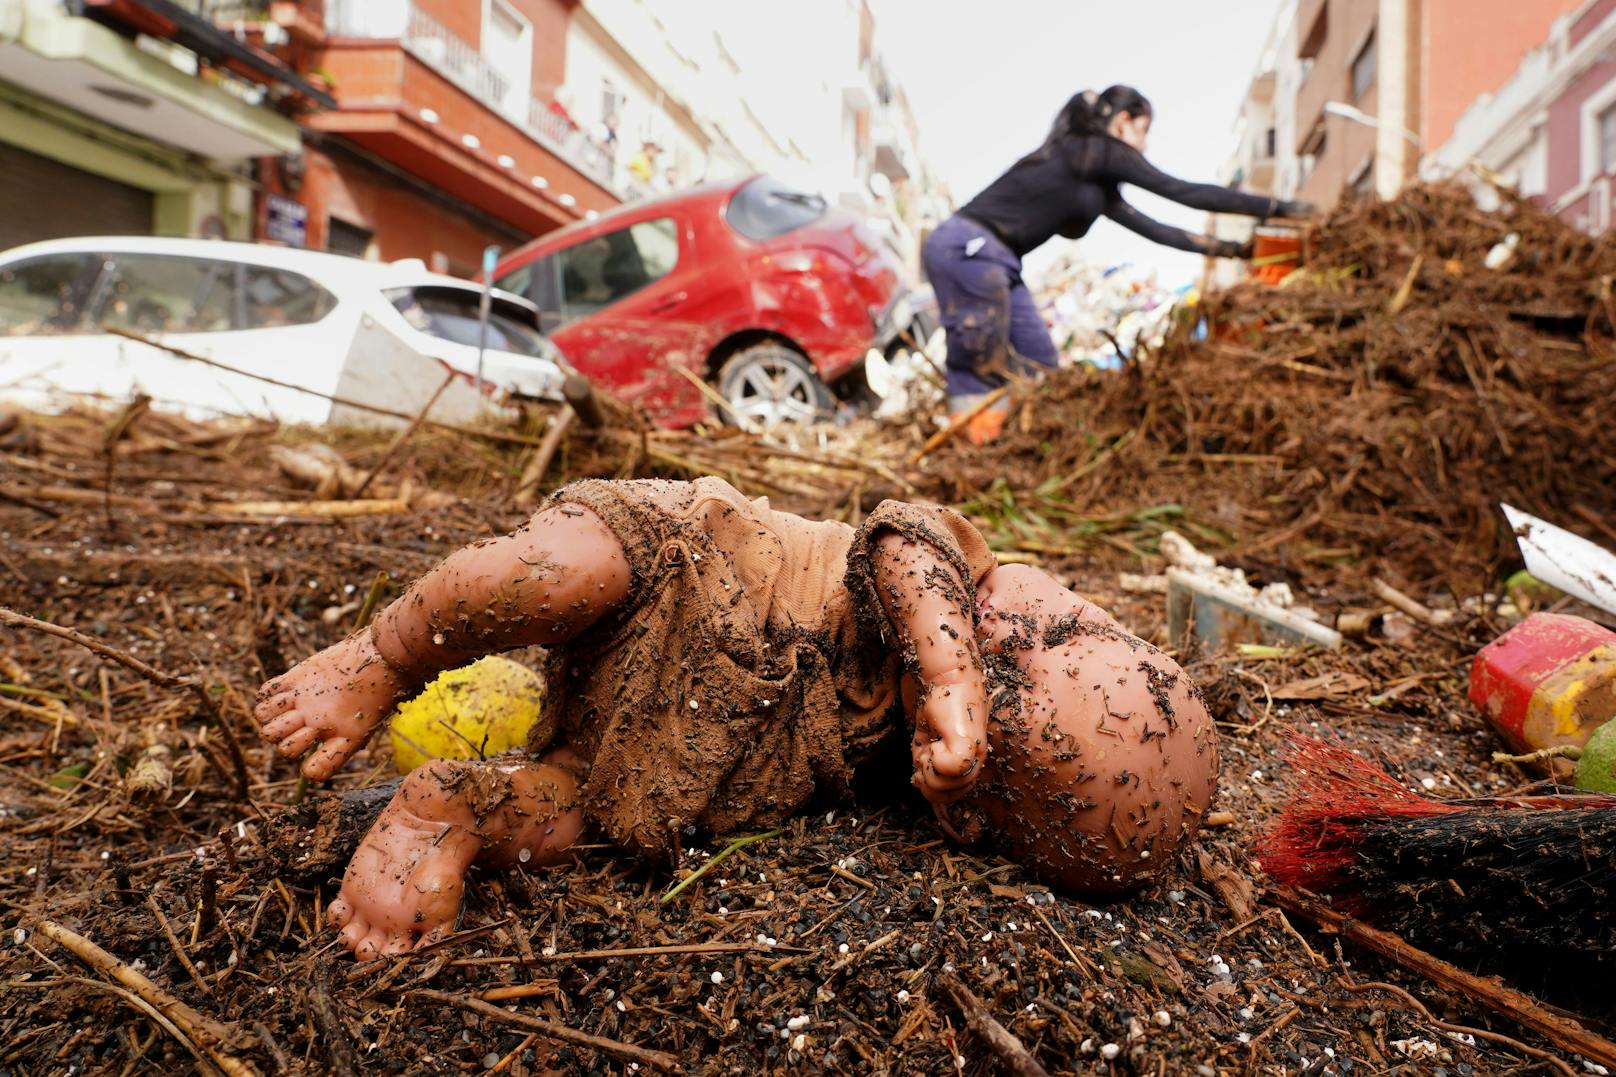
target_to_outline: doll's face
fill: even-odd
[[[1074,614],[1082,621],[1099,621],[1116,628],[1116,623],[1106,611],[1061,584],[1047,572],[1026,565],[1005,565],[992,570],[977,587],[980,618],[977,629],[978,642],[984,651],[996,652],[1011,638],[1029,633],[1036,637],[1052,619],[1065,614]]]

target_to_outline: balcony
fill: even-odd
[[[914,175],[913,153],[901,128],[893,123],[876,123],[871,129],[872,167],[893,180],[910,179]]]
[[[501,73],[481,52],[412,3],[327,0],[325,40],[310,64],[324,71],[335,85],[339,108],[310,118],[311,127],[345,136],[393,164],[516,226],[538,233],[622,200],[613,184],[613,159],[567,120]]]
[[[1271,68],[1260,73],[1254,78],[1248,91],[1248,100],[1256,105],[1267,106],[1273,102],[1276,85],[1276,72]]]

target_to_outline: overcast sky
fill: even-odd
[[[880,49],[908,95],[919,127],[921,150],[962,204],[1042,140],[1058,110],[1074,91],[1123,83],[1135,85],[1151,100],[1156,111],[1147,155],[1160,169],[1192,180],[1216,181],[1219,166],[1233,150],[1233,123],[1280,0],[933,0],[870,0]],[[1200,258],[1153,245],[1103,218],[1077,246],[1087,260],[1104,265],[1127,261],[1157,269],[1162,283],[1172,287],[1199,278]],[[1126,196],[1151,217],[1200,231],[1206,216],[1130,188]],[[1030,270],[1073,242],[1057,237],[1028,259]]]

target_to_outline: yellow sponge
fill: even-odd
[[[442,674],[418,695],[400,705],[390,728],[397,770],[405,774],[430,759],[476,759],[526,745],[541,719],[544,684],[539,674],[520,664],[502,657],[491,656]],[[554,731],[550,730],[538,742],[547,742]]]

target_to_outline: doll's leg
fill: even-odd
[[[408,776],[351,858],[340,893],[326,911],[331,924],[341,931],[341,944],[362,960],[403,952],[434,941],[453,929],[460,908],[466,872],[472,864],[495,867],[548,865],[564,858],[583,827],[582,812],[575,801],[584,766],[568,748],[548,751],[539,762],[438,760],[419,767]]]
[[[305,761],[301,772],[310,779],[327,779],[362,746],[395,705],[439,673],[486,655],[533,644],[555,644],[570,640],[620,603],[627,594],[631,573],[619,540],[597,515],[579,507],[565,504],[538,512],[516,533],[463,547],[417,581],[377,617],[375,624],[320,652],[264,686],[254,712],[264,735],[284,757],[297,758],[318,741],[322,747]]]

